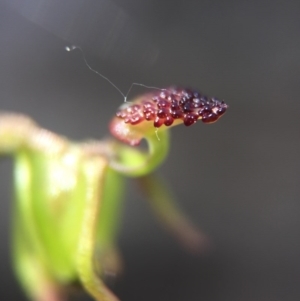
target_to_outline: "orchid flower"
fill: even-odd
[[[113,138],[102,141],[75,142],[42,128],[26,116],[4,112],[0,114],[0,155],[12,155],[14,162],[15,199],[13,209],[12,249],[14,269],[17,277],[29,299],[39,301],[61,301],[66,299],[72,286],[80,286],[97,301],[115,301],[120,300],[104,285],[103,278],[108,274],[118,274],[123,267],[115,240],[120,219],[120,212],[124,177],[132,177],[137,180],[151,203],[154,210],[170,231],[190,250],[195,251],[203,244],[203,235],[198,231],[193,226],[177,207],[171,194],[161,179],[152,172],[166,159],[169,149],[169,127],[181,124],[189,126],[200,120],[205,123],[215,122],[226,112],[227,104],[214,98],[208,98],[194,91],[172,87],[144,95],[131,102],[124,103],[119,109],[109,126]],[[147,141],[149,148],[146,153],[137,147],[143,138]]]

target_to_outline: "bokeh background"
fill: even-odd
[[[0,104],[2,110],[11,110],[28,114],[45,127],[74,139],[101,138],[108,135],[107,123],[124,99],[111,85],[90,71],[84,64],[79,51],[65,52],[64,46],[75,44],[82,47],[91,66],[108,77],[125,93],[133,81],[162,88],[173,84],[191,87],[226,100],[230,107],[227,114],[218,122],[212,125],[197,124],[189,128],[179,127],[172,129],[172,144],[170,156],[160,171],[170,183],[182,207],[198,227],[211,238],[212,249],[199,257],[188,253],[160,227],[148,206],[131,181],[125,200],[125,209],[119,241],[126,267],[124,275],[111,282],[112,290],[124,301],[167,301],[199,300],[208,301],[293,301],[300,299],[300,100],[300,1],[224,1],[92,0],[0,0]],[[0,170],[1,185],[0,220],[0,295],[8,300],[26,300],[13,277],[10,265],[9,236],[9,214],[12,204],[12,161],[3,159]],[[146,92],[146,88],[134,88],[130,96]],[[86,296],[79,300],[90,300]]]

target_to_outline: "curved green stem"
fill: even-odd
[[[103,283],[96,274],[95,269],[94,255],[96,244],[96,235],[98,215],[99,215],[103,190],[102,190],[105,172],[106,170],[106,160],[100,157],[99,157],[85,163],[83,167],[83,171],[85,175],[86,185],[86,190],[85,207],[82,222],[82,227],[79,235],[77,255],[76,256],[76,265],[79,278],[85,289],[98,301],[118,301],[118,299]]]
[[[117,150],[119,155],[117,160],[110,161],[110,167],[115,170],[127,176],[136,177],[145,175],[149,173],[159,166],[163,162],[167,155],[169,150],[169,131],[165,130],[158,133],[155,132],[151,135],[145,136],[149,149],[147,154],[137,149],[123,145],[119,144]]]

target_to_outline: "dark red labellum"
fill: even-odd
[[[213,98],[209,98],[200,94],[199,92],[180,88],[172,87],[143,96],[136,102],[132,104],[129,103],[126,107],[120,109],[116,115],[119,118],[130,124],[135,125],[145,121],[152,121],[155,128],[158,128],[164,124],[166,126],[171,126],[175,120],[181,119],[186,126],[189,126],[196,123],[199,118],[205,123],[215,122],[224,114],[228,107],[223,100],[221,101],[214,97]]]

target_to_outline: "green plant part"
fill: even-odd
[[[74,142],[42,128],[25,116],[7,113],[0,114],[0,154],[5,155],[12,155],[14,159],[15,195],[16,199],[13,210],[13,261],[16,274],[27,295],[31,300],[44,301],[61,301],[67,298],[69,288],[77,283],[98,301],[117,301],[118,299],[103,283],[102,278],[108,273],[118,274],[122,266],[115,241],[119,218],[124,176],[134,177],[138,180],[153,208],[167,228],[190,250],[196,251],[203,242],[203,235],[196,230],[174,203],[173,198],[161,179],[152,172],[165,158],[169,149],[168,127],[182,123],[188,126],[201,119],[205,123],[215,122],[226,110],[227,106],[224,102],[213,98],[209,99],[196,92],[177,88],[169,88],[162,91],[142,96],[132,102],[123,104],[111,122],[110,131],[117,140]],[[135,147],[142,139],[146,139],[150,148],[146,153]]]

